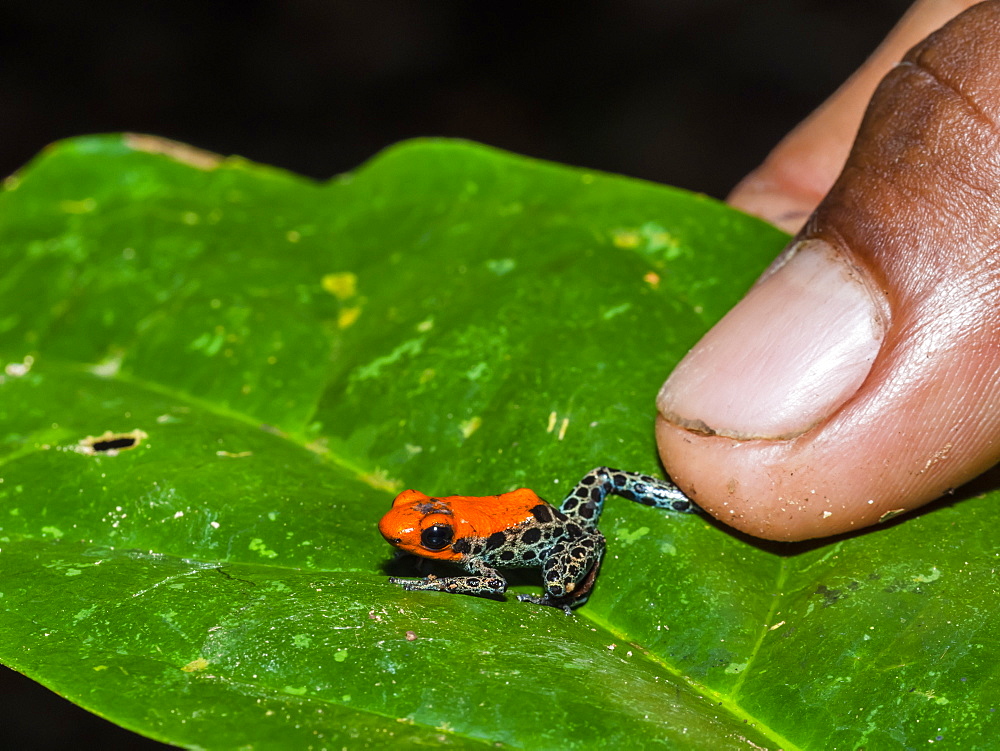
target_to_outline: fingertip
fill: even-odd
[[[666,381],[658,397],[658,410],[670,422],[697,432],[743,439],[786,439],[803,433],[830,415],[855,393],[870,371],[884,336],[886,316],[862,275],[828,242],[812,239],[794,245],[777,268],[768,271],[753,289],[689,352]]]

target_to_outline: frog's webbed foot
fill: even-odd
[[[390,577],[388,582],[401,585],[406,591],[438,591],[474,595],[501,595],[506,591],[507,583],[503,578],[486,576],[452,577],[438,577],[432,574],[423,579],[415,580]]]

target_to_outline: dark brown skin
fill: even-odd
[[[786,252],[739,307],[690,354],[660,395],[657,434],[662,458],[672,478],[698,504],[728,524],[765,539],[799,540],[859,529],[897,511],[917,508],[1000,461],[1000,2],[995,0],[974,6],[912,49],[880,84],[841,175]],[[822,156],[810,163],[811,149],[836,150],[855,90],[816,114],[841,125],[834,137],[811,120],[734,193],[733,202],[787,226],[795,225],[831,169]],[[829,380],[823,370],[792,376],[799,347],[825,337],[827,331],[850,331],[805,364],[833,362]],[[924,23],[962,4],[922,2],[904,24],[910,35]],[[745,373],[747,364],[760,364],[759,383]],[[814,308],[820,311],[813,329],[807,329]],[[727,383],[730,362],[739,384]],[[798,293],[799,307],[783,301]],[[819,383],[816,396],[802,384]]]

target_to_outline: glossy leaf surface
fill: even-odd
[[[399,489],[486,495],[527,485],[556,502],[587,469],[602,464],[654,472],[653,395],[673,363],[742,293],[786,239],[778,233],[709,199],[650,184],[527,160],[471,144],[425,141],[396,146],[351,175],[320,185],[242,160],[223,160],[150,139],[107,137],[62,142],[5,184],[0,211],[0,658],[72,700],[131,729],[177,744],[209,748],[324,748],[430,744],[548,748],[624,747],[817,749],[922,747],[940,738],[962,748],[987,747],[996,731],[996,545],[990,524],[995,497],[977,496],[850,538],[796,547],[760,546],[712,524],[611,499],[602,522],[610,549],[594,596],[573,618],[551,608],[436,593],[408,593],[386,582],[387,573],[418,575],[391,555],[374,526]],[[537,591],[537,580],[526,573],[516,591]]]

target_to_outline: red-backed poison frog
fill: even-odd
[[[384,538],[399,550],[419,557],[456,563],[467,570],[471,576],[439,577],[432,575],[420,580],[389,579],[409,591],[428,590],[477,595],[503,595],[508,584],[497,568],[541,568],[545,592],[544,596],[518,595],[518,600],[562,608],[567,613],[587,600],[599,570],[606,543],[597,525],[606,497],[611,493],[643,504],[682,513],[694,513],[702,511],[673,484],[647,475],[600,467],[588,472],[556,509],[527,487],[493,496],[463,496],[431,497],[411,489],[397,496],[390,511],[380,520],[379,529]]]

